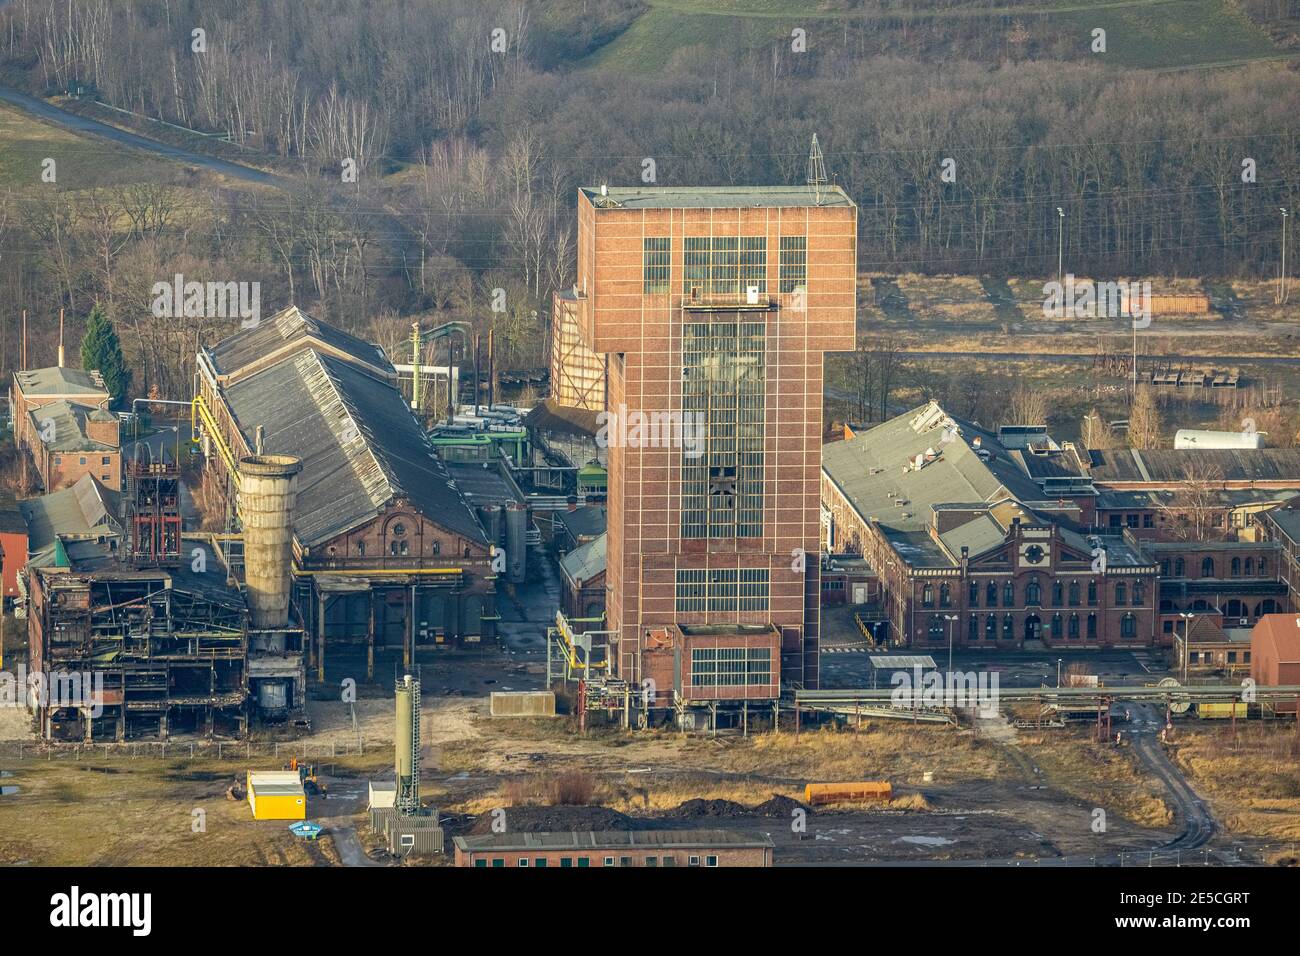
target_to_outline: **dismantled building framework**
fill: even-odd
[[[79,675],[81,691],[77,700],[35,700],[41,734],[45,739],[118,740],[180,732],[239,734],[247,728],[248,711],[247,637],[238,593],[215,594],[209,585],[167,569],[130,569],[107,557],[95,545],[69,546],[70,552],[89,552],[71,568],[46,568],[35,571],[30,629],[33,670]],[[208,568],[213,577],[223,572]]]
[[[30,567],[29,643],[31,672],[45,675],[44,689],[28,698],[44,739],[90,742],[187,733],[230,736],[244,733],[255,715],[267,721],[288,717],[301,707],[305,685],[301,629],[289,628],[286,617],[249,616],[248,602],[265,603],[264,588],[250,585],[248,598],[215,543],[181,534],[179,466],[164,458],[155,462],[142,444],[132,459],[125,503],[127,544],[121,549],[115,536],[86,534],[79,523],[64,519],[69,509],[54,505],[30,509],[29,531],[53,541],[34,540],[48,557]],[[287,555],[280,590],[287,608]]]

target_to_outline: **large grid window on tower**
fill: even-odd
[[[713,236],[709,237],[687,237],[684,241],[684,261],[683,294],[690,296],[698,295],[740,297],[750,288],[757,288],[759,295],[767,294],[767,280],[766,236]]]
[[[689,321],[684,324],[682,406],[687,421],[703,424],[700,446],[681,457],[682,504],[681,535],[689,539],[761,538],[763,531],[763,498],[765,407],[765,322],[738,314],[712,316],[708,321]]]

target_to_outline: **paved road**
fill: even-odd
[[[905,357],[917,359],[994,359],[1021,362],[1080,363],[1092,364],[1096,357],[1090,353],[1050,353],[983,351],[906,351],[901,353]],[[1245,356],[1216,354],[1195,360],[1196,364],[1220,367],[1231,365],[1300,365],[1300,356]],[[1142,354],[1140,360],[1176,363],[1194,361],[1184,354],[1152,355]]]
[[[281,178],[267,172],[162,143],[117,128],[86,117],[70,113],[40,99],[10,88],[0,87],[0,101],[13,105],[45,121],[71,131],[100,138],[244,181],[264,185],[283,185]]]

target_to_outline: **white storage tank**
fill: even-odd
[[[1174,449],[1261,449],[1265,447],[1264,435],[1257,431],[1221,431],[1181,429],[1175,433]]]

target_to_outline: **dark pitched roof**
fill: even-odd
[[[54,560],[59,535],[80,536],[121,535],[119,516],[121,494],[102,485],[93,475],[85,474],[70,487],[42,496],[17,502],[28,534],[28,549],[32,564],[38,567]]]
[[[293,305],[263,320],[254,328],[236,333],[207,349],[215,371],[219,376],[233,376],[246,367],[277,353],[286,358],[298,351],[319,346],[326,352],[335,350],[348,360],[370,367],[383,377],[396,375],[391,363],[381,348],[310,316]]]
[[[0,533],[7,533],[26,534],[26,525],[16,498],[12,492],[0,489]]]
[[[554,518],[560,522],[574,539],[589,538],[605,533],[607,525],[607,508],[603,505],[589,505],[570,511],[566,510],[554,512]]]
[[[1261,449],[1134,449],[1098,450],[1090,452],[1092,476],[1096,482],[1142,482],[1173,483],[1187,480],[1189,467],[1204,475],[1214,474],[1215,480],[1236,481],[1293,481],[1300,485],[1300,449],[1265,448]]]
[[[525,427],[545,433],[564,434],[590,438],[595,438],[601,427],[598,417],[600,413],[596,411],[561,405],[553,398],[548,398],[545,402],[534,407],[524,417]]]
[[[32,410],[29,414],[34,434],[50,450],[56,452],[68,452],[85,451],[89,452],[116,451],[118,446],[88,438],[86,426],[87,420],[112,420],[112,416],[99,409],[63,400],[59,400]],[[41,437],[48,425],[52,425],[50,441],[46,442]]]
[[[297,537],[306,547],[318,544],[371,519],[394,498],[405,497],[431,521],[472,540],[486,544],[486,535],[465,500],[456,488],[400,393],[388,381],[381,381],[350,363],[309,347],[225,388],[223,392],[250,446],[258,425],[265,427],[265,451],[302,458],[294,525]]]

